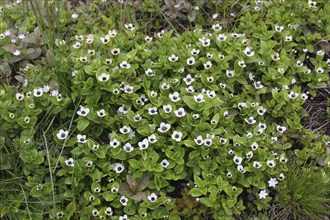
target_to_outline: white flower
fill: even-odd
[[[106,73],[102,73],[98,78],[99,81],[102,82],[106,82],[110,79],[110,75]]]
[[[16,93],[16,99],[20,101],[24,99],[24,94],[20,93]]]
[[[253,116],[250,116],[247,120],[245,117],[245,121],[249,124],[253,124],[257,122],[256,121]]]
[[[123,147],[124,150],[129,153],[133,151],[134,149],[131,145],[130,143],[126,143]]]
[[[195,62],[195,58],[193,57],[191,57],[187,59],[187,64],[189,65],[193,65]]]
[[[179,57],[174,54],[173,54],[167,58],[169,59],[168,60],[171,62],[176,62],[177,61]]]
[[[148,136],[148,140],[152,145],[152,143],[156,143],[157,141],[157,139],[155,134],[151,134],[153,135]]]
[[[174,131],[171,137],[172,137],[172,139],[178,142],[180,142],[182,137],[182,132],[176,131]]]
[[[280,57],[278,53],[274,53],[276,54],[272,54],[271,57],[274,61],[280,60]]]
[[[45,85],[43,88],[43,92],[46,93],[50,91],[50,86],[49,85]]]
[[[20,39],[24,39],[25,37],[25,35],[23,34],[19,34],[18,37]]]
[[[33,90],[33,94],[35,97],[39,97],[43,95],[43,88],[37,88]]]
[[[183,77],[183,81],[187,84],[185,85],[190,85],[191,83],[195,81],[195,80],[189,73],[184,79]]]
[[[90,109],[86,107],[86,108],[82,106],[80,106],[80,110],[76,112],[78,113],[77,114],[84,117],[88,115],[90,111]]]
[[[281,154],[280,161],[282,163],[286,163],[287,162],[287,158],[286,158],[282,155]]]
[[[259,145],[255,142],[253,142],[251,146],[251,148],[253,151],[258,149]]]
[[[120,143],[115,137],[114,139],[110,141],[110,146],[114,148],[117,148],[120,144]]]
[[[238,61],[238,65],[243,68],[247,66],[246,65],[243,59],[242,61]]]
[[[146,36],[144,39],[145,39],[145,41],[149,42],[153,40],[153,37]]]
[[[158,114],[157,107],[151,107],[148,109],[149,115],[154,115]]]
[[[249,56],[253,56],[255,53],[256,52],[252,51],[252,48],[248,47],[246,47],[243,52],[244,52],[245,55],[251,57]]]
[[[213,30],[217,32],[218,31],[222,30],[222,27],[218,24],[213,24],[212,27]]]
[[[56,214],[57,219],[59,219],[63,217],[64,216],[64,212],[62,211],[58,212]]]
[[[244,174],[246,171],[242,165],[239,165],[238,164],[237,169],[239,172]]]
[[[316,7],[316,3],[317,5],[316,1],[308,0],[309,7]]]
[[[78,14],[76,13],[75,13],[70,16],[74,19],[78,18]]]
[[[127,61],[123,61],[120,63],[120,67],[123,68],[129,69],[131,66]]]
[[[198,115],[200,114],[193,114],[192,118],[193,116],[193,119],[197,120],[200,116]]]
[[[308,95],[304,93],[302,93],[301,96],[301,98],[305,100],[308,99]]]
[[[279,32],[283,31],[284,27],[284,26],[275,25],[275,31]]]
[[[204,38],[199,38],[199,40],[202,44],[205,48],[206,47],[210,45],[210,39],[203,37]]]
[[[186,112],[183,107],[178,108],[180,109],[174,111],[174,112],[177,118],[178,117],[182,117],[186,115]]]
[[[211,61],[207,61],[207,62],[203,64],[204,68],[206,69],[210,69],[212,66],[212,62]]]
[[[216,95],[215,91],[211,91],[207,90],[206,93],[209,98],[214,98]]]
[[[163,107],[164,112],[167,113],[173,112],[172,111],[172,106],[169,104],[165,105]]]
[[[212,19],[216,19],[219,15],[220,14],[213,14],[212,17]]]
[[[188,93],[192,93],[196,90],[192,87],[194,86],[190,86],[186,88],[186,90]]]
[[[73,44],[73,48],[77,49],[81,47],[81,43],[79,42],[77,42]]]
[[[225,41],[227,38],[227,36],[223,34],[219,34],[217,38],[219,41]]]
[[[101,109],[98,111],[97,112],[98,117],[102,117],[101,118],[106,116],[105,110],[103,109]]]
[[[113,213],[112,208],[111,207],[107,207],[105,211],[105,213],[107,216],[111,216]]]
[[[288,95],[290,99],[296,99],[299,95],[299,93],[295,93],[294,91],[291,91]]]
[[[269,195],[266,190],[261,190],[259,194],[259,198],[262,199],[264,199]]]
[[[111,48],[111,53],[116,56],[116,55],[120,54],[120,49],[118,48],[113,48],[112,50]]]
[[[194,139],[195,143],[200,146],[200,145],[204,144],[204,141],[201,135],[198,136],[198,137]]]
[[[118,113],[121,114],[127,114],[128,113],[128,109],[124,106],[120,106],[118,109]]]
[[[153,193],[147,197],[150,202],[156,202],[157,198],[158,198],[156,194],[154,193]]]
[[[226,144],[227,140],[228,139],[223,138],[219,138],[220,145],[221,144]]]
[[[226,70],[226,73],[227,77],[231,78],[231,76],[232,78],[235,74],[234,70]]]
[[[243,158],[238,156],[234,156],[233,160],[237,165],[241,164],[242,160],[243,160]]]
[[[198,55],[200,52],[200,50],[194,48],[194,49],[191,50],[191,54],[194,55]]]
[[[149,76],[153,76],[154,74],[153,75],[153,70],[150,68],[148,68],[145,72],[146,75]]]
[[[120,203],[124,206],[126,206],[128,201],[128,199],[124,196],[122,196],[119,201],[120,201]]]
[[[77,142],[80,143],[86,143],[87,142],[86,135],[84,135],[78,134],[77,137]]]
[[[273,168],[275,165],[275,161],[273,160],[267,160],[267,165],[271,168]]]
[[[280,173],[279,178],[280,182],[281,181],[285,179],[285,175],[282,173]]]
[[[180,94],[177,92],[172,93],[174,94],[169,94],[169,98],[174,102],[178,102],[181,98],[180,99]]]
[[[264,107],[260,106],[257,111],[258,114],[261,115],[265,115],[263,114],[267,111],[266,110]]]
[[[124,215],[119,217],[119,220],[129,220],[127,215],[126,214]]]
[[[267,125],[263,123],[259,123],[258,126],[261,130],[265,130],[267,127]]]
[[[196,96],[195,94],[194,99],[197,103],[199,103],[206,101],[204,99],[204,98],[203,94],[199,94]]]
[[[60,129],[58,133],[56,135],[58,139],[63,140],[67,138],[69,131],[65,131],[62,129]]]
[[[257,161],[254,161],[253,163],[253,167],[257,168],[258,170],[261,166],[262,167],[261,163]]]
[[[292,41],[292,36],[285,36],[285,41],[288,42]]]
[[[86,164],[85,166],[89,168],[90,167],[93,165],[93,161],[89,160]]]
[[[285,126],[281,126],[279,124],[277,127],[277,131],[281,133],[284,133],[285,132],[287,128]]]
[[[270,178],[269,182],[268,180],[269,187],[274,187],[275,189],[275,187],[278,183],[277,179],[275,178]]]
[[[4,33],[5,36],[9,36],[11,33],[11,31],[10,30],[6,30]]]
[[[233,173],[229,172],[225,175],[229,178],[232,178],[232,174]]]
[[[109,30],[108,33],[109,37],[113,38],[116,37],[117,33],[117,32],[114,28],[113,30]]]
[[[167,124],[163,122],[161,122],[160,127],[159,126],[158,131],[161,131],[159,132],[164,133],[168,131],[171,127],[171,125],[169,124]]]
[[[99,215],[99,211],[97,209],[93,209],[92,211],[92,215],[95,216],[95,217]]]
[[[13,53],[13,55],[18,56],[22,53],[21,52],[20,50],[15,50]]]
[[[212,145],[212,139],[205,139],[204,141],[204,145],[209,147],[210,146]]]
[[[161,89],[166,90],[170,88],[170,85],[165,82],[161,84]]]
[[[167,168],[169,165],[169,163],[167,159],[163,159],[160,164],[161,164],[162,167]]]
[[[65,160],[66,165],[72,167],[74,167],[74,159],[72,158],[68,158],[70,159]]]
[[[261,83],[261,81],[254,81],[254,85],[256,89],[262,89],[264,87]]]
[[[93,35],[89,35],[85,38],[87,39],[85,40],[87,44],[91,44],[93,42],[94,38],[94,36]]]
[[[163,30],[159,32],[158,31],[157,36],[160,38],[162,38],[164,33],[165,33],[165,30]]]
[[[130,24],[126,24],[123,26],[127,27],[125,28],[131,31],[131,30],[135,30],[133,29],[135,28],[133,24],[129,23]]]
[[[250,151],[246,153],[246,157],[248,158],[252,158],[253,157],[253,153],[254,152]]]
[[[123,127],[119,129],[122,134],[127,134],[131,132],[131,128],[130,127],[125,125],[124,127],[123,125]]]
[[[114,163],[113,170],[117,173],[122,173],[123,172],[125,168],[122,164],[118,163],[116,163],[115,165]]]
[[[148,148],[149,146],[149,142],[147,138],[144,139],[140,142],[138,142],[138,147],[139,145],[140,150],[144,150]]]
[[[316,72],[320,74],[324,72],[324,69],[320,67],[317,69],[316,68]]]

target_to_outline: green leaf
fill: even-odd
[[[85,118],[80,118],[78,123],[77,126],[78,130],[81,131],[85,130],[88,126],[89,124],[89,120]]]

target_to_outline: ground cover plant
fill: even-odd
[[[0,122],[0,165],[0,217],[6,219],[234,219],[247,219],[256,217],[274,219],[321,219],[329,214],[329,170],[330,164],[328,127],[329,109],[321,109],[325,122],[313,131],[307,123],[309,115],[305,105],[329,88],[329,28],[327,24],[330,7],[325,1],[305,1],[301,3],[289,1],[204,2],[172,1],[126,1],[46,2],[32,1],[26,2],[14,1],[1,6],[1,17],[0,36],[1,53]]]

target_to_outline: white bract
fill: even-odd
[[[156,202],[156,201],[158,197],[155,193],[150,194],[152,195],[147,196],[148,200],[151,202]]]
[[[186,114],[186,110],[185,112],[184,108],[180,107],[179,109],[174,111],[174,112],[177,118],[178,116],[179,118],[185,116]]]
[[[106,73],[104,73],[100,74],[100,76],[98,78],[99,81],[102,82],[106,82],[110,79],[110,75]]]
[[[180,142],[182,137],[182,132],[178,131],[174,131],[171,137],[172,137],[172,139],[178,142]]]
[[[78,113],[77,114],[84,117],[88,115],[90,111],[90,109],[86,107],[86,109],[84,106],[80,106],[80,110],[76,112]]]
[[[56,135],[58,139],[63,140],[67,138],[69,131],[65,131],[62,129],[60,129],[58,133]]]
[[[65,160],[66,165],[72,167],[74,167],[74,159],[72,158],[68,158],[70,159]]]
[[[168,131],[171,127],[171,125],[169,124],[167,124],[163,122],[161,122],[159,127],[158,130],[159,132],[164,133]]]
[[[234,156],[233,160],[237,165],[241,164],[242,160],[243,160],[243,158],[238,156]]]

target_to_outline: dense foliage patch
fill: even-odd
[[[42,48],[49,39],[42,38],[38,28],[31,28],[33,35],[18,29],[0,28],[2,52],[6,63],[0,67],[8,69],[10,65],[21,65],[18,87],[3,83],[0,88],[1,136],[0,140],[1,152],[6,153],[0,159],[4,176],[9,179],[13,169],[21,171],[21,193],[1,193],[2,202],[0,208],[1,216],[25,218],[71,218],[88,219],[92,218],[135,219],[176,219],[200,216],[217,219],[230,219],[243,212],[264,211],[269,209],[275,204],[285,204],[290,198],[294,177],[290,183],[286,177],[292,163],[302,165],[313,161],[323,172],[325,186],[329,183],[328,169],[330,160],[327,150],[330,144],[329,136],[314,133],[302,126],[301,118],[308,115],[303,107],[305,101],[315,95],[314,88],[327,86],[330,62],[325,35],[329,33],[328,27],[317,19],[326,17],[330,7],[324,3],[305,2],[298,7],[294,3],[253,1],[232,31],[215,16],[210,27],[204,29],[198,24],[193,31],[186,31],[180,34],[165,30],[149,34],[142,33],[138,25],[130,23],[119,26],[104,18],[111,25],[89,32],[83,26],[86,18],[79,20],[79,14],[75,12],[69,17],[76,27],[74,36],[65,40],[56,38],[53,51]],[[308,29],[302,15],[310,11],[310,20],[316,19],[315,27]],[[318,211],[311,209],[310,213],[323,214],[321,205]],[[15,9],[19,4],[3,9],[9,11]],[[319,29],[326,33],[308,33]],[[320,197],[328,195],[326,190]],[[330,200],[321,200],[326,204]]]

